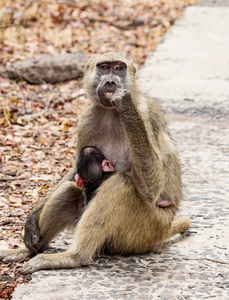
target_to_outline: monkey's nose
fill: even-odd
[[[117,89],[117,85],[116,85],[115,81],[110,80],[105,82],[105,87],[110,91],[115,91]]]
[[[109,80],[111,81],[106,81],[105,85],[109,86],[116,85],[115,81]]]

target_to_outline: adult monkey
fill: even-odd
[[[69,226],[76,226],[75,237],[72,245],[67,252],[52,254],[40,254],[28,261],[23,269],[25,273],[33,272],[40,269],[59,268],[72,268],[87,265],[92,261],[94,255],[104,249],[116,254],[139,254],[149,252],[158,243],[175,234],[186,230],[190,223],[189,219],[179,218],[174,218],[182,197],[180,169],[177,151],[168,131],[161,108],[155,101],[141,93],[137,87],[135,77],[135,67],[129,60],[113,53],[107,53],[96,57],[90,61],[85,71],[84,82],[85,89],[92,103],[83,114],[78,126],[77,155],[82,148],[89,145],[96,146],[101,150],[109,161],[115,161],[116,172],[102,184],[84,212],[82,192],[76,185],[74,178],[77,172],[75,168],[71,169],[55,188],[32,211],[28,217],[25,227],[25,242],[27,250],[9,250],[1,254],[0,258],[7,260],[19,260],[31,254],[42,251],[60,231]]]

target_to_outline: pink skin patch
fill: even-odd
[[[76,183],[79,187],[83,187],[84,186],[84,182],[83,178],[81,178],[79,174],[76,174],[75,179]]]
[[[157,206],[159,207],[163,207],[162,208],[170,206],[176,204],[170,199],[166,199],[160,198],[157,202]]]
[[[102,166],[102,170],[105,172],[114,172],[114,165],[112,165],[109,161],[105,159],[104,161],[103,159]]]

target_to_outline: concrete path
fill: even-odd
[[[168,121],[172,134],[178,145],[180,151],[183,171],[184,199],[180,215],[191,216],[192,224],[189,230],[184,236],[178,235],[162,247],[148,255],[128,257],[100,258],[90,267],[72,270],[48,271],[41,271],[33,274],[32,280],[28,285],[17,287],[13,295],[13,300],[21,300],[110,299],[161,299],[165,300],[200,299],[229,299],[229,6],[208,6],[213,1],[206,1],[207,6],[198,6],[187,8],[183,17],[173,26],[155,52],[147,60],[145,65],[140,72],[140,86],[154,97],[158,97],[159,101],[167,112]],[[63,238],[55,242],[56,247],[63,246]]]

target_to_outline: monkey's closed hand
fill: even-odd
[[[118,89],[117,89],[113,95],[112,95],[110,99],[111,103],[112,106],[118,108],[120,108],[125,100],[128,100],[130,98],[130,94],[126,89],[120,88]]]
[[[37,218],[35,216],[31,217],[31,215],[30,215],[27,220],[27,221],[25,225],[25,234],[24,241],[27,248],[31,251],[36,253],[41,252],[44,248],[45,247],[45,243],[43,239],[40,235],[39,229],[37,224],[38,222]]]

